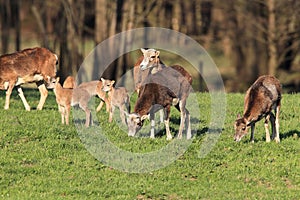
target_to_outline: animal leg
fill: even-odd
[[[48,95],[48,90],[46,88],[45,84],[41,84],[37,86],[39,87],[38,88],[40,92],[41,97],[40,95],[40,100],[38,106],[37,105],[37,110],[42,110],[44,104]]]
[[[110,106],[109,117],[109,121],[111,124],[113,116],[113,115],[115,108],[116,107],[112,105]]]
[[[58,105],[58,108],[61,115],[61,121],[63,125],[65,122],[65,108],[60,105]]]
[[[280,141],[279,126],[279,115],[280,109],[280,105],[281,104],[277,105],[275,112],[275,119],[276,133],[275,140],[278,144]]]
[[[276,134],[275,121],[275,117],[273,113],[270,113],[270,119],[272,131],[271,140],[273,140],[275,138]]]
[[[269,124],[270,115],[269,115],[267,116],[266,116],[264,125],[266,134],[266,142],[270,142],[270,138],[269,127],[268,122]]]
[[[106,111],[109,112],[111,108],[112,104],[111,106],[111,99],[109,96],[108,98],[104,98],[104,99],[106,106]]]
[[[122,104],[119,108],[120,112],[120,117],[122,121],[123,124],[127,125],[125,117],[125,114],[126,110],[125,112],[126,107],[124,103],[123,106]]]
[[[88,103],[89,97],[84,97],[79,104],[79,107],[84,111],[85,111],[86,116],[86,120],[85,125],[87,127],[89,127],[91,120],[91,113],[89,109],[88,108]]]
[[[101,99],[100,102],[96,110],[98,113],[100,111],[103,106],[104,103]]]
[[[29,111],[30,111],[30,107],[28,103],[27,102],[21,87],[19,86],[18,85],[17,90],[22,101],[24,105],[26,110]]]
[[[166,111],[164,112],[165,114],[165,120],[164,120],[167,137],[167,140],[171,140],[172,138],[172,136],[170,130],[169,124],[170,116],[169,118],[170,110],[170,106],[166,108],[162,111]]]
[[[65,115],[64,113],[66,125],[69,125],[69,118],[71,107],[72,106],[68,105],[64,108],[65,110]]]
[[[185,108],[186,112],[186,117],[185,128],[187,132],[187,139],[191,139],[192,136],[191,133],[190,118],[190,114],[188,110],[186,109]]]
[[[14,83],[10,83],[6,92],[6,96],[4,109],[7,109],[5,110],[9,109],[10,97],[12,92],[13,86],[14,88]]]
[[[255,127],[255,123],[252,123],[251,126],[251,133],[250,140],[253,144],[254,142],[254,133]]]
[[[163,123],[164,119],[164,112],[162,108],[159,112],[160,114],[160,122]]]
[[[181,139],[182,138],[182,134],[184,126],[186,115],[185,102],[181,100],[179,103],[180,113],[180,125],[178,135],[178,139]]]
[[[154,113],[152,112],[150,112],[150,117],[151,125],[150,138],[154,139],[155,137],[155,126]]]

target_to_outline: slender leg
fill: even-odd
[[[272,131],[271,138],[272,141],[275,137],[276,135],[275,118],[275,117],[273,113],[270,113],[270,119]]]
[[[150,117],[151,125],[150,138],[154,139],[155,137],[155,126],[154,113],[152,112],[150,112]]]
[[[125,112],[126,107],[124,103],[123,106],[122,104],[119,108],[120,112],[120,117],[121,119],[123,124],[127,125],[125,118],[125,114],[126,110]]]
[[[266,142],[270,142],[270,136],[269,130],[268,126],[269,128],[268,122],[269,124],[270,115],[269,115],[267,116],[266,116],[264,125],[266,134]]]
[[[164,121],[164,110],[162,109],[159,111],[160,115],[160,122],[163,123]]]
[[[187,139],[191,139],[192,136],[191,133],[190,118],[190,114],[188,110],[186,109],[185,108],[186,112],[186,122],[185,126],[187,133]]]
[[[64,107],[63,107],[60,105],[58,105],[58,108],[61,115],[61,121],[63,125],[65,122],[65,111]]]
[[[14,83],[10,83],[6,92],[6,96],[4,109],[6,110],[9,109],[10,97],[12,92],[13,86],[14,88]]]
[[[100,102],[96,110],[98,113],[100,111],[103,106],[104,103],[101,99]]]
[[[172,135],[171,134],[169,125],[170,117],[170,106],[168,106],[162,110],[165,112],[163,113],[165,117],[164,123],[165,123],[166,134],[167,136],[167,140],[171,140],[172,139]]]
[[[72,106],[68,105],[64,108],[65,110],[65,117],[66,125],[69,125],[69,118],[71,107]]]
[[[251,126],[251,133],[250,140],[253,144],[254,142],[254,135],[255,123],[252,123]]]
[[[280,107],[280,103],[276,108],[275,124],[276,128],[276,133],[275,140],[278,144],[280,141],[279,126],[279,117]]]
[[[115,108],[115,106],[111,105],[110,106],[109,118],[109,122],[112,122],[112,119]]]
[[[41,97],[40,95],[40,100],[38,106],[37,105],[37,110],[42,110],[44,104],[48,95],[48,90],[47,90],[45,85],[44,84],[40,84],[39,86],[38,84],[38,88],[40,92]]]
[[[180,113],[181,118],[180,121],[180,125],[178,135],[178,139],[181,139],[182,138],[182,134],[184,126],[186,115],[185,102],[183,102],[182,99],[179,103]]]
[[[91,113],[89,109],[85,108],[86,117],[86,121],[85,126],[88,127],[90,126],[91,118]]]
[[[29,111],[30,111],[30,107],[28,103],[27,102],[21,87],[19,86],[18,85],[17,90],[22,101],[24,105],[26,110]]]

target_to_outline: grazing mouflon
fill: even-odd
[[[139,94],[138,99],[135,105],[134,112],[128,115],[127,121],[129,130],[128,136],[134,136],[138,130],[139,131],[143,124],[143,122],[146,118],[150,117],[151,123],[151,138],[154,138],[154,125],[155,127],[154,114],[155,112],[162,108],[164,111],[164,119],[166,130],[168,140],[173,139],[169,129],[169,118],[170,108],[173,104],[180,112],[180,125],[178,133],[178,138],[182,138],[182,132],[185,127],[187,134],[187,139],[191,138],[190,120],[190,116],[189,112],[186,108],[186,102],[190,92],[191,88],[190,84],[184,76],[176,70],[170,67],[166,67],[154,74],[150,74],[145,81],[144,81]]]
[[[254,83],[247,91],[244,101],[244,112],[243,117],[238,117],[234,124],[235,130],[234,141],[240,141],[247,133],[250,126],[251,128],[251,136],[250,138],[251,142],[254,142],[254,135],[255,123],[265,117],[265,123],[264,123],[266,135],[266,142],[270,142],[270,135],[268,125],[269,120],[271,121],[272,131],[272,137],[277,143],[280,142],[279,131],[279,115],[281,103],[281,95],[282,89],[279,80],[274,77],[269,75],[265,75],[258,78]],[[272,110],[275,110],[273,115]]]

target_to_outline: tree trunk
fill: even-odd
[[[275,75],[276,70],[277,66],[277,55],[276,40],[275,42],[276,36],[276,29],[275,8],[275,4],[274,0],[269,0],[267,1],[268,13],[268,52],[269,56],[268,61],[268,74],[273,75]]]
[[[102,41],[106,39],[108,34],[107,24],[107,20],[103,20],[107,18],[107,4],[106,0],[95,0],[95,41],[96,45],[97,45]]]
[[[10,30],[11,20],[12,17],[11,12],[11,2],[6,0],[1,0],[0,11],[1,19],[1,40],[2,54],[7,53],[9,50]]]

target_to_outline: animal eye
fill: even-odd
[[[150,58],[154,59],[155,57],[156,56],[151,56]]]
[[[246,127],[242,127],[242,130],[245,131],[246,129]]]

